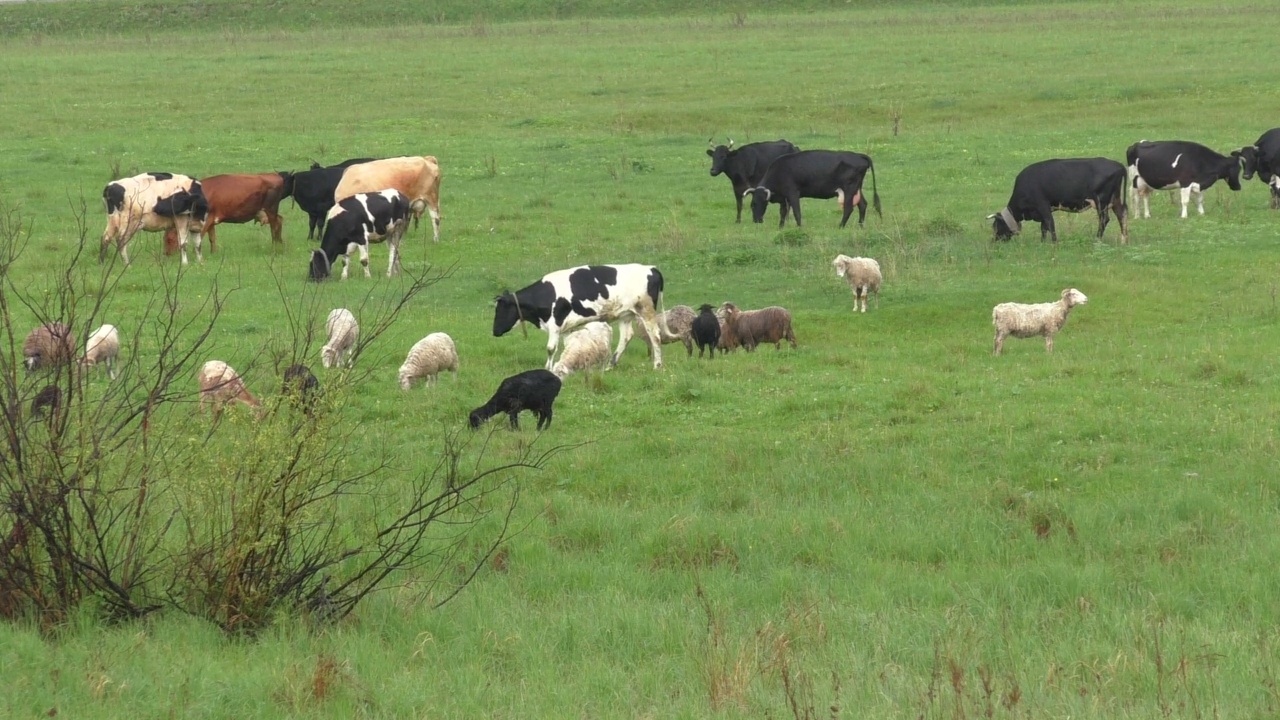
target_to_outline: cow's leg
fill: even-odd
[[[1128,240],[1129,222],[1128,209],[1122,197],[1117,196],[1113,201],[1112,208],[1116,215],[1117,221],[1120,226],[1120,238],[1121,244],[1127,244]]]
[[[346,280],[348,276],[351,254],[354,249],[354,244],[349,244],[347,250],[342,256],[344,264],[343,271],[341,275],[341,280]]]
[[[1191,196],[1192,191],[1190,186],[1180,188],[1181,212],[1180,217],[1184,219],[1188,217],[1187,213],[1187,209]]]
[[[196,255],[198,263],[203,263],[202,250],[202,240],[203,236],[199,228],[197,228],[194,234],[194,242]]]
[[[802,222],[801,209],[798,195],[796,197],[788,198],[787,204],[791,206],[792,213],[797,227],[802,227]]]
[[[734,193],[736,204],[736,218],[735,222],[739,224],[741,223],[741,219],[743,206],[743,200],[742,193],[746,191],[746,187],[739,189],[735,184],[734,189]]]
[[[276,212],[264,210],[267,219],[267,223],[271,230],[272,239],[273,243],[283,243],[282,234],[282,229],[283,221],[280,215]],[[211,241],[211,252],[213,251]]]
[[[433,242],[439,243],[440,238],[440,232],[441,216],[438,208],[433,207],[429,207],[428,211],[431,217],[433,226]]]
[[[864,195],[859,188],[855,194],[855,205],[857,206],[859,213],[858,225],[861,227],[864,225],[868,203]]]
[[[839,225],[840,228],[844,228],[848,220],[852,214],[853,209],[855,205],[853,194],[847,193],[840,189],[837,189],[837,194],[841,201],[842,211],[842,218]]]
[[[181,261],[183,265],[189,264],[188,260],[187,247],[189,239],[189,230],[188,223],[184,216],[179,216],[174,219],[174,226],[177,232],[179,248],[181,256]]]
[[[1104,236],[1105,230],[1110,220],[1109,210],[1108,206],[1099,202],[1091,202],[1097,211],[1099,226],[1097,236],[1100,240]]]
[[[779,229],[784,227],[786,218],[790,209],[790,207],[786,199],[783,199],[779,204],[779,212],[780,216]]]
[[[653,365],[655,369],[661,368],[663,364],[661,353],[661,336],[660,329],[656,315],[656,311],[651,311],[640,316],[641,323],[654,348]],[[618,355],[621,356],[622,348],[619,348]]]
[[[559,343],[559,330],[553,325],[548,328],[547,357],[545,369],[550,370],[554,367],[554,356]]]
[[[626,346],[631,339],[634,325],[634,317],[629,317],[624,315],[618,319],[618,342],[611,360],[611,366],[616,366]],[[649,328],[645,326],[645,331],[649,338],[652,346],[655,366],[661,363],[661,344],[658,336],[649,332]]]
[[[1199,184],[1194,183],[1190,186],[1195,197],[1197,205],[1197,209],[1199,216],[1204,214],[1203,200],[1204,194],[1202,189]]]
[[[1271,209],[1280,209],[1280,175],[1274,175],[1270,183],[1271,189],[1271,200],[1270,205]]]

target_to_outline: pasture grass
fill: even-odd
[[[410,574],[336,628],[285,619],[256,642],[229,640],[202,623],[167,612],[140,622],[105,626],[88,610],[48,640],[26,625],[0,625],[0,716],[133,717],[1256,717],[1276,714],[1277,695],[1277,452],[1280,253],[1263,185],[1208,191],[1206,216],[1182,220],[1161,196],[1120,247],[1115,226],[1098,242],[1090,216],[1059,217],[1059,244],[1040,243],[1034,225],[1010,243],[992,244],[984,216],[1002,208],[1017,170],[1048,156],[1119,157],[1137,139],[1195,139],[1221,151],[1247,144],[1275,122],[1265,58],[1269,4],[1164,2],[823,7],[801,3],[746,14],[561,20],[488,10],[483,32],[454,16],[368,28],[322,21],[255,30],[235,22],[124,37],[83,32],[15,33],[0,42],[1,199],[34,221],[24,277],[37,293],[78,239],[73,210],[86,203],[91,237],[99,229],[98,195],[115,170],[210,173],[290,169],[362,155],[435,154],[442,163],[443,242],[419,228],[404,247],[409,269],[453,268],[362,360],[374,380],[344,408],[353,465],[392,452],[407,471],[431,465],[441,440],[508,375],[543,364],[542,332],[491,337],[491,297],[556,269],[589,262],[651,262],[665,272],[667,304],[786,305],[801,346],[694,362],[667,345],[665,372],[651,372],[637,343],[601,381],[568,377],[548,434],[495,432],[489,451],[501,459],[527,444],[586,443],[524,481],[518,533],[465,593],[438,610]],[[260,348],[283,332],[282,303],[356,308],[394,294],[382,247],[372,250],[374,279],[306,285],[305,215],[287,209],[284,248],[272,248],[264,227],[221,226],[218,252],[182,279],[195,303],[218,287],[234,289],[212,347],[264,395],[279,386]],[[806,200],[804,229],[733,223],[728,182],[707,176],[706,139],[710,137],[862,150],[874,157],[885,216],[839,231],[835,203]],[[1039,339],[1007,342],[1004,357],[991,357],[990,307],[1000,301],[1048,302],[1070,285],[1087,293],[1048,355]],[[400,392],[394,375],[411,343],[435,330],[455,337],[463,367],[433,388]],[[159,237],[141,235],[110,307],[121,330],[158,284]],[[886,277],[879,308],[858,316],[829,262],[838,252],[879,258]],[[0,18],[60,17],[55,4],[0,9]],[[76,14],[78,27],[119,31],[106,14]],[[193,438],[209,422],[191,413]]]

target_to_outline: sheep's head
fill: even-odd
[[[832,264],[836,269],[836,273],[838,277],[845,277],[848,271],[848,266],[851,259],[847,256],[840,254],[834,259]]]
[[[1063,291],[1061,297],[1068,307],[1073,307],[1077,305],[1082,305],[1087,303],[1088,299],[1082,292],[1074,288],[1068,288]]]
[[[722,317],[727,323],[735,320],[740,311],[737,306],[730,302],[724,302],[721,307],[718,316]]]

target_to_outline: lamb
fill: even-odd
[[[878,309],[878,295],[882,280],[879,263],[872,258],[852,257],[840,254],[833,261],[837,276],[846,278],[854,294],[854,312],[858,312],[859,298],[862,304],[861,312],[865,313],[867,309],[867,297],[874,292],[876,299],[876,305]]]
[[[198,374],[198,381],[200,389],[199,409],[203,411],[207,405],[211,405],[212,413],[216,417],[221,413],[223,405],[232,402],[239,402],[254,408],[261,408],[261,402],[250,393],[238,373],[228,363],[212,359],[204,364]]]
[[[607,322],[595,322],[587,325],[581,329],[572,333],[566,338],[564,349],[551,371],[561,379],[575,371],[589,371],[595,368],[602,372],[610,366],[611,356],[612,328]]]
[[[664,312],[659,323],[659,338],[663,345],[681,341],[686,348],[688,355],[692,356],[693,343],[690,334],[690,327],[695,315],[693,309],[686,305],[677,305]],[[653,351],[652,344],[639,318],[635,318],[633,322],[635,335],[641,338],[647,349],[648,357],[652,357]]]
[[[354,315],[348,309],[333,309],[328,316],[326,325],[328,336],[328,341],[322,348],[322,364],[325,369],[343,365],[350,367],[353,359],[351,353],[358,339],[359,333],[359,326]]]
[[[85,367],[91,367],[100,363],[104,365],[107,371],[109,378],[114,380],[117,376],[115,368],[115,362],[118,356],[120,347],[119,335],[116,327],[109,324],[104,324],[92,332],[86,343],[84,356],[80,360],[81,365]]]
[[[537,430],[550,428],[553,404],[562,386],[561,378],[543,368],[524,372],[504,379],[495,393],[488,402],[470,413],[469,424],[472,429],[478,429],[481,424],[497,414],[505,412],[509,416],[511,428],[518,431],[518,413],[523,410],[531,410],[538,418]]]
[[[50,419],[57,416],[62,404],[62,391],[57,385],[47,385],[34,397],[30,406],[30,414],[32,421],[45,417],[46,412],[50,413]]]
[[[31,331],[25,340],[23,346],[24,364],[29,371],[56,367],[72,363],[75,353],[74,349],[77,345],[75,336],[67,325],[61,322],[52,322],[40,326]]]
[[[413,380],[424,377],[428,385],[434,384],[439,373],[443,371],[452,371],[456,375],[458,368],[458,357],[455,344],[450,336],[442,332],[430,334],[417,342],[410,350],[405,361],[399,369],[399,383],[402,390],[410,390]]]
[[[781,340],[788,340],[794,349],[797,345],[792,328],[791,313],[782,307],[774,306],[757,310],[743,311],[727,301],[722,306],[725,316],[725,332],[731,336],[731,342],[742,345],[749,352],[754,351],[758,344],[767,343],[775,343],[775,349],[780,349]]]
[[[711,359],[713,359],[721,338],[721,328],[720,321],[716,316],[710,304],[703,304],[699,309],[701,313],[691,322],[690,334],[694,342],[698,345],[699,353],[699,358],[702,358],[704,349],[709,349]]]
[[[1039,336],[1045,336],[1046,351],[1051,352],[1053,348],[1053,337],[1063,326],[1072,307],[1087,304],[1087,297],[1074,287],[1062,290],[1060,301],[1036,304],[1004,303],[994,306],[992,314],[992,320],[995,327],[994,354],[1000,356],[1005,338],[1009,336],[1024,338]]]
[[[283,375],[282,394],[291,402],[306,414],[311,415],[320,393],[320,385],[318,380],[306,365],[300,364],[294,364],[287,368]]]

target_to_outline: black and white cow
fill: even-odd
[[[780,228],[784,225],[789,210],[794,213],[797,226],[801,226],[800,197],[826,199],[842,196],[843,214],[840,227],[845,227],[855,205],[859,211],[859,226],[865,221],[867,202],[862,193],[864,177],[869,170],[872,176],[874,204],[877,214],[881,213],[880,201],[875,185],[875,173],[871,158],[861,153],[819,150],[809,150],[784,155],[773,161],[758,184],[743,192],[752,194],[751,206],[754,222],[762,223],[769,203],[780,204]]]
[[[714,177],[723,173],[731,182],[737,209],[736,222],[741,222],[744,192],[759,183],[771,163],[780,156],[800,151],[798,147],[783,139],[778,141],[751,143],[734,149],[732,140],[726,145],[715,146],[708,149],[707,154],[712,160],[710,175]]]
[[[371,161],[375,158],[353,158],[333,166],[323,167],[314,162],[309,170],[292,174],[286,181],[284,196],[292,195],[296,204],[309,215],[308,241],[315,237],[322,237],[326,217],[335,203],[334,194],[347,167]]]
[[[1060,210],[1076,213],[1092,208],[1098,213],[1098,237],[1102,238],[1113,210],[1120,225],[1120,242],[1128,242],[1128,225],[1125,201],[1126,168],[1120,163],[1105,157],[1044,160],[1027,166],[1016,177],[1012,194],[1006,207],[998,213],[988,216],[993,222],[995,240],[1006,240],[1021,230],[1021,223],[1034,220],[1040,222],[1042,242],[1048,232],[1057,243],[1053,211]]]
[[[1187,204],[1195,193],[1198,213],[1204,215],[1203,192],[1220,179],[1225,179],[1232,191],[1241,190],[1239,178],[1241,168],[1240,151],[1233,151],[1230,156],[1222,155],[1203,145],[1187,141],[1168,141],[1150,142],[1145,140],[1132,145],[1127,149],[1126,158],[1136,197],[1135,210],[1141,208],[1143,217],[1150,218],[1149,197],[1153,190],[1181,188],[1181,218],[1187,218]]]
[[[345,261],[340,279],[347,280],[351,253],[358,249],[365,276],[370,277],[368,244],[386,241],[390,250],[387,276],[393,276],[399,271],[400,265],[398,248],[412,215],[411,201],[403,194],[395,190],[385,190],[375,193],[359,193],[336,203],[329,212],[320,249],[312,251],[309,279],[318,281],[330,276],[332,264],[340,257]]]
[[[632,334],[633,319],[638,317],[651,342],[654,369],[662,367],[660,331],[664,280],[657,267],[639,264],[582,266],[556,271],[543,276],[541,280],[514,293],[506,292],[496,298],[493,334],[499,338],[523,320],[548,332],[546,368],[551,370],[561,335],[592,322],[611,322],[619,319],[619,340],[611,362],[616,365]]]
[[[104,187],[103,198],[108,220],[102,237],[99,260],[104,262],[109,244],[115,243],[124,264],[129,265],[127,249],[132,237],[139,231],[158,232],[172,229],[176,231],[182,255],[182,264],[188,264],[186,248],[189,234],[194,234],[197,259],[202,262],[201,243],[201,229],[209,212],[209,205],[199,182],[189,176],[160,172],[153,172],[113,181]]]
[[[1242,148],[1240,153],[1244,163],[1243,172],[1243,180],[1251,180],[1255,173],[1270,189],[1270,208],[1275,209],[1280,208],[1280,128],[1274,128],[1265,132],[1253,145]]]

